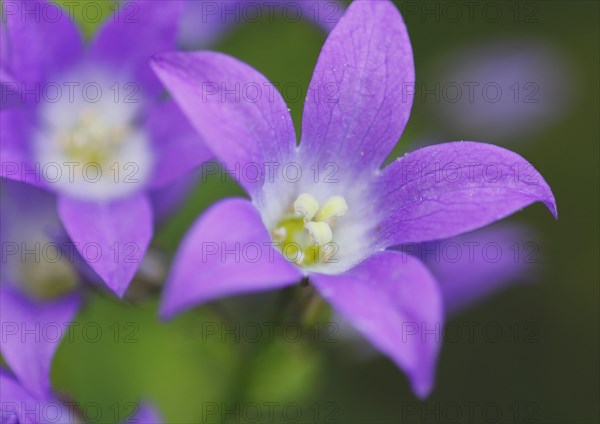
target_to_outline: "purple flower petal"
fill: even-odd
[[[24,410],[29,411],[35,411],[39,409],[38,401],[23,387],[21,386],[15,378],[0,367],[0,423],[5,424],[37,424],[34,414],[26,414]]]
[[[384,218],[378,227],[382,246],[388,246],[404,243],[414,243],[448,238],[489,224],[505,217],[533,203],[540,201],[546,205],[553,215],[557,217],[556,203],[550,188],[538,171],[528,162],[516,153],[490,144],[469,142],[451,142],[419,149],[399,159],[384,169],[377,181],[382,211]]]
[[[164,421],[160,414],[154,405],[148,403],[144,403],[139,405],[137,411],[133,417],[127,419],[123,424],[160,424],[164,422]]]
[[[76,416],[74,405],[68,406],[57,400],[49,393],[42,397],[35,397],[9,373],[0,367],[0,423],[5,424],[37,424],[44,423],[63,424],[80,423]]]
[[[22,100],[21,99],[20,87],[18,82],[8,70],[2,66],[2,59],[0,59],[0,111],[5,109],[19,106]],[[0,21],[0,55],[4,54],[5,49],[8,50],[8,48],[5,44],[5,37],[2,32],[2,26]]]
[[[33,395],[39,398],[44,398],[51,391],[50,380],[50,366],[57,347],[78,310],[80,305],[80,298],[76,294],[51,302],[36,302],[19,293],[8,284],[4,284],[0,289],[0,301],[1,311],[0,318],[3,336],[0,346],[3,357],[23,386]]]
[[[441,334],[443,327],[443,312],[441,295],[433,276],[421,262],[411,256],[396,252],[387,251],[372,256],[354,268],[341,275],[312,274],[311,279],[323,297],[342,315],[351,322],[372,344],[389,357],[408,375],[415,393],[420,397],[427,397],[434,383],[436,361],[441,341]]]
[[[177,253],[168,278],[161,307],[161,316],[168,318],[194,305],[225,296],[284,287],[298,282],[302,275],[298,268],[290,263],[276,250],[256,208],[246,199],[233,198],[224,200],[214,205],[197,220],[188,232]]]
[[[283,162],[289,160],[295,147],[295,133],[290,115],[283,99],[274,86],[260,73],[246,64],[224,54],[209,52],[197,52],[193,53],[170,53],[158,55],[154,60],[153,67],[160,78],[195,128],[201,135],[204,141],[220,160],[224,162],[228,170],[250,169],[251,175],[240,179],[241,172],[236,172],[239,181],[252,195],[264,180],[264,168],[266,163]]]
[[[162,86],[149,67],[149,60],[152,55],[160,52],[172,50],[176,45],[179,19],[183,10],[183,2],[176,0],[158,0],[152,1],[130,0],[121,3],[118,13],[108,18],[93,40],[90,49],[91,58],[104,66],[108,64],[121,71],[127,72],[146,89],[154,93],[158,93],[162,90]]]
[[[76,245],[78,251],[95,272],[100,276],[109,288],[121,297],[125,292],[144,256],[153,234],[153,220],[150,202],[145,195],[139,195],[105,204],[83,201],[65,197],[58,198],[58,210],[62,221],[70,237]]]
[[[54,74],[70,66],[78,60],[82,52],[82,39],[74,23],[68,13],[55,3],[41,0],[17,0],[2,3],[6,21],[6,27],[4,36],[8,39],[6,43],[7,51],[2,53],[2,61],[0,65],[13,75],[18,77],[28,90],[34,89],[36,84],[46,81]]]
[[[395,6],[389,1],[354,1],[329,36],[318,59],[305,104],[302,128],[301,152],[316,161],[334,161],[351,166],[352,172],[363,171],[369,172],[382,163],[397,142],[408,120],[413,99],[414,71],[411,46],[403,20]]]
[[[152,137],[157,162],[155,166],[153,179],[151,183],[151,188],[160,188],[173,182],[198,167],[213,156],[201,140],[179,108],[174,102],[168,101],[153,108],[147,119],[147,127]]]
[[[0,176],[9,179],[23,182],[42,187],[48,186],[39,175],[34,164],[31,160],[31,154],[28,145],[29,138],[33,130],[33,127],[26,109],[19,107],[1,110],[0,113],[0,154]]]

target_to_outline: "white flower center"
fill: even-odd
[[[153,158],[149,135],[140,128],[136,121],[139,110],[138,103],[125,101],[115,97],[114,93],[107,88],[95,102],[82,98],[69,99],[65,96],[55,103],[48,102],[42,105],[40,117],[41,125],[34,143],[34,150],[38,164],[38,171],[46,182],[60,191],[77,198],[99,201],[106,201],[125,196],[140,189],[148,180],[153,168]],[[112,87],[109,82],[100,87]]]
[[[110,157],[112,152],[121,148],[131,132],[130,126],[126,123],[118,123],[111,125],[104,122],[98,111],[93,108],[86,108],[81,111],[78,118],[71,128],[66,129],[63,133],[58,134],[57,142],[58,146],[69,159],[73,161],[79,161],[83,163],[95,163],[102,164],[107,162]]]
[[[296,163],[302,170],[298,178],[291,180],[283,171],[283,166],[279,168],[271,179],[267,180],[253,198],[253,202],[260,212],[263,223],[270,233],[272,240],[285,258],[301,267],[304,273],[313,272],[334,275],[347,271],[370,255],[380,250],[378,244],[377,224],[379,220],[378,203],[373,194],[370,176],[366,174],[359,177],[351,170],[340,168],[334,179],[323,179],[321,174],[314,174],[314,169],[325,169],[326,164],[318,163],[299,156],[291,156],[285,163]]]

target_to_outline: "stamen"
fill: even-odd
[[[322,221],[330,223],[334,220],[343,216],[348,212],[348,206],[343,196],[336,195],[329,198],[314,217],[316,221]]]
[[[320,209],[318,200],[312,195],[307,193],[302,193],[285,213],[281,219],[271,232],[272,239],[277,242],[289,261],[303,267],[312,266],[331,259],[337,251],[334,245],[330,250],[327,245],[334,240],[334,225],[337,219],[342,217],[348,212],[348,206],[344,198],[338,195],[330,197]]]
[[[64,133],[58,136],[58,144],[65,153],[72,158],[87,163],[101,163],[107,160],[110,156],[112,151],[122,146],[131,132],[127,125],[120,124],[107,126],[98,112],[92,109],[84,109],[80,114],[76,123]]]
[[[315,197],[306,193],[302,193],[297,199],[294,203],[294,208],[295,212],[303,216],[306,221],[311,221],[319,209],[319,204]]]
[[[305,228],[309,233],[312,240],[319,245],[323,245],[329,243],[333,239],[333,235],[332,231],[330,227],[327,223],[323,222],[316,222],[312,221],[305,224]]]

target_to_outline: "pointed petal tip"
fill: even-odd
[[[128,278],[123,276],[115,275],[111,275],[108,273],[100,273],[96,272],[99,278],[108,290],[116,296],[117,296],[119,300],[123,299],[135,277],[135,273]]]
[[[161,304],[158,314],[160,321],[165,322],[171,321],[174,317],[175,315],[174,311],[173,311],[168,308],[164,308]]]
[[[139,195],[121,200],[117,200],[107,204],[91,202],[62,196],[58,198],[58,209],[61,220],[69,236],[75,243],[77,249],[82,258],[93,270],[107,287],[120,298],[124,296],[135,275],[137,270],[143,259],[153,235],[153,224],[152,209],[149,199],[144,195]],[[85,247],[90,245],[94,246],[100,254],[92,260]],[[115,244],[125,247],[115,250]],[[127,246],[137,249],[132,253]]]
[[[556,220],[558,220],[558,214],[557,203],[553,194],[550,188],[549,187],[550,193],[550,199],[544,202],[544,203],[551,213],[555,219]]]
[[[123,299],[124,296],[129,286],[130,282],[126,284],[119,285],[117,289],[112,291],[118,296],[119,299]]]
[[[207,296],[191,298],[178,295],[176,290],[172,290],[173,287],[180,287],[185,284],[182,279],[169,276],[166,280],[164,286],[165,289],[162,294],[162,298],[160,302],[158,315],[160,320],[164,322],[170,321],[187,311],[216,299],[216,296]]]
[[[464,141],[443,143],[425,147],[414,151],[387,166],[380,175],[383,182],[380,194],[391,205],[410,205],[396,209],[392,206],[381,226],[388,229],[389,245],[437,240],[451,237],[480,228],[507,217],[537,202],[544,203],[554,218],[558,219],[556,200],[549,185],[538,170],[518,153],[501,147],[485,143]],[[468,171],[448,178],[432,168],[442,169],[449,164]],[[496,174],[492,179],[487,168],[493,169]]]
[[[436,365],[440,347],[444,316],[441,293],[433,275],[416,257],[391,251],[385,251],[371,257],[344,274],[333,276],[316,274],[312,276],[312,281],[323,298],[328,301],[337,312],[343,316],[379,350],[404,372],[415,395],[422,400],[428,397],[435,383]],[[437,336],[432,338],[432,330]]]
[[[160,303],[158,315],[159,319],[164,322],[170,321],[176,317],[180,313],[184,311],[178,309],[177,305],[173,305],[169,298],[164,298],[162,302]]]
[[[533,200],[530,205],[534,203],[540,202],[544,204],[544,205],[552,215],[556,221],[558,218],[558,212],[557,203],[553,192],[550,186],[544,178],[539,174],[542,179],[542,184],[546,192]]]
[[[435,382],[437,366],[437,362],[434,362],[430,368],[419,366],[415,366],[406,370],[406,375],[410,387],[413,393],[419,400],[424,401],[429,398],[435,386]],[[401,365],[394,360],[399,367]]]
[[[424,401],[430,396],[433,390],[434,384],[433,378],[420,378],[417,376],[409,376],[410,380],[410,385],[412,390],[415,395],[419,400]]]

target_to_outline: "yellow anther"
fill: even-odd
[[[323,222],[314,222],[312,221],[305,224],[305,227],[309,234],[313,242],[317,243],[319,245],[323,245],[329,243],[333,239],[333,235],[332,231],[330,227],[327,223]]]
[[[343,196],[336,195],[329,198],[314,217],[316,221],[325,222],[330,222],[337,218],[344,216],[348,210],[348,206]]]
[[[328,246],[334,239],[333,228],[336,219],[345,215],[349,208],[344,198],[338,195],[330,197],[320,209],[318,200],[312,195],[307,193],[301,193],[292,206],[296,214],[290,214],[289,208],[283,217],[271,231],[272,240],[278,242],[281,250],[289,261],[303,267],[309,267],[331,259],[338,250],[334,246]]]
[[[80,114],[73,126],[63,133],[58,135],[57,140],[60,147],[66,155],[75,160],[85,163],[102,163],[108,160],[115,149],[119,148],[126,142],[130,132],[130,128],[124,124],[116,124],[108,125],[103,121],[101,116],[97,111],[90,109],[85,109]]]
[[[306,221],[311,221],[319,209],[319,204],[315,197],[306,193],[302,193],[293,204],[295,212],[303,216]]]

